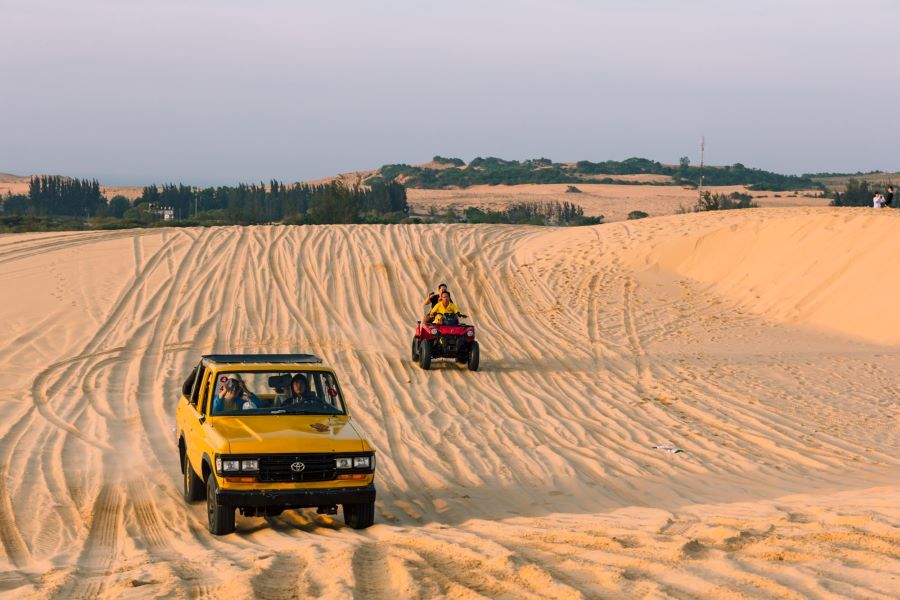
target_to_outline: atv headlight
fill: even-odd
[[[353,468],[370,468],[370,457],[366,456],[360,457],[353,457]]]
[[[474,337],[474,330],[468,330],[466,334],[469,337]]]
[[[349,469],[353,467],[353,457],[340,457],[336,459],[336,467],[339,469]]]
[[[436,328],[432,328],[429,330],[432,335],[436,335],[438,333]]]
[[[258,459],[252,459],[250,460],[241,460],[241,471],[259,471],[258,463]]]

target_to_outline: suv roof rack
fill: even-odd
[[[202,356],[202,360],[224,364],[247,363],[323,363],[322,358],[311,354],[211,354]]]

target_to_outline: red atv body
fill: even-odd
[[[479,369],[480,353],[479,345],[475,338],[475,326],[463,323],[422,323],[420,320],[417,324],[414,337],[412,341],[412,360],[418,363],[422,369],[429,370],[432,359],[447,358],[454,359],[457,363],[466,364],[468,369],[475,372]]]

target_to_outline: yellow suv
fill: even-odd
[[[183,475],[184,499],[191,504],[206,498],[209,531],[219,536],[235,531],[235,510],[246,516],[275,516],[287,509],[317,507],[319,513],[337,514],[337,505],[342,505],[345,524],[360,530],[373,524],[376,492],[374,485],[375,452],[351,418],[333,370],[323,365],[321,358],[306,354],[204,355],[184,383],[176,414],[176,434]]]

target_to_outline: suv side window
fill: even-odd
[[[345,408],[339,393],[334,375],[332,373],[324,372],[321,375],[321,380],[317,383],[317,387],[323,385],[325,388],[324,393],[320,394],[320,398],[324,398],[326,403],[331,405],[341,412],[345,412]]]
[[[204,378],[202,381],[202,386],[197,386],[200,391],[200,407],[199,412],[203,415],[207,414],[207,405],[212,397],[215,380],[214,373],[208,371],[204,373]]]
[[[201,386],[206,374],[206,369],[204,365],[200,364],[196,370],[196,376],[194,380],[190,397],[190,402],[196,406],[198,402],[200,395]]]

